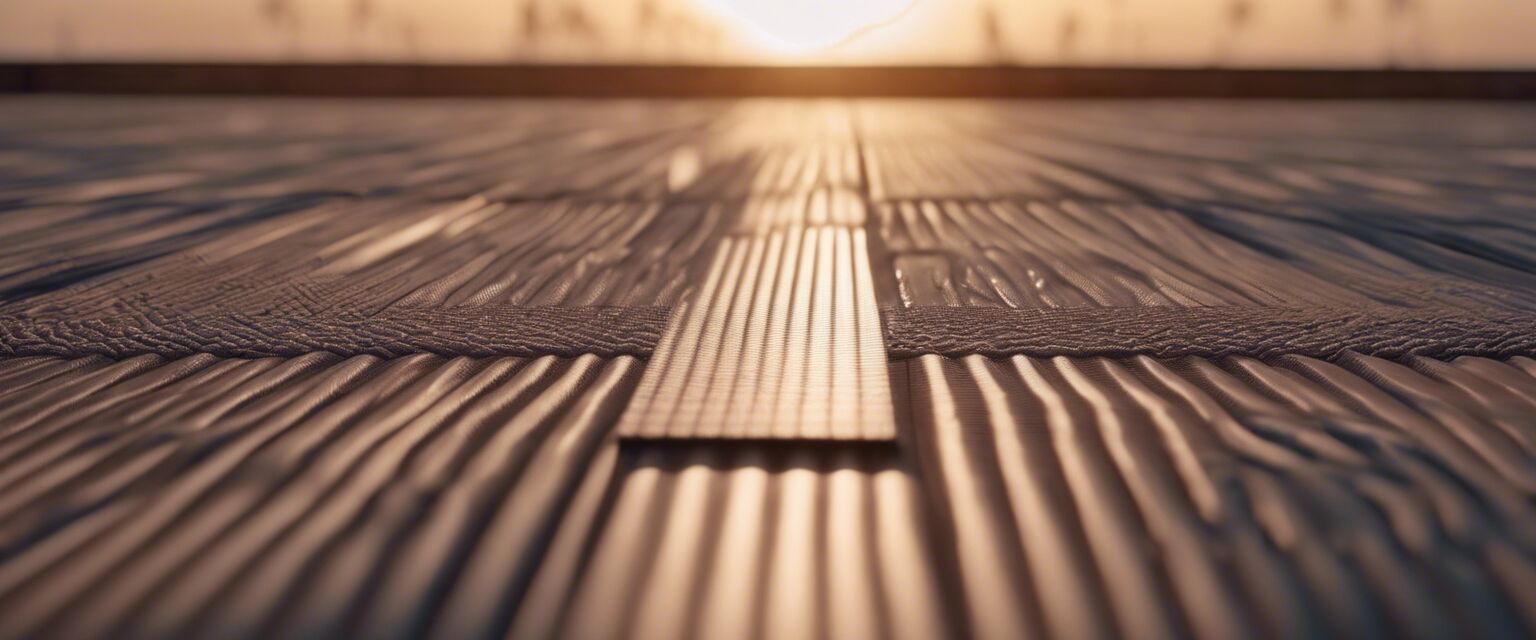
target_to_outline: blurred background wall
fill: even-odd
[[[346,61],[846,64],[990,64],[1191,67],[1536,68],[1536,0],[82,0],[3,0],[0,4],[0,59],[32,61]]]

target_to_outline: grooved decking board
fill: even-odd
[[[610,432],[642,366],[633,358],[448,359],[423,355],[388,360],[315,354],[289,359],[159,358],[0,358],[0,637],[288,637],[460,635],[455,631],[504,627],[505,598],[525,591],[530,567],[546,562],[546,539],[560,523],[592,518],[618,458]]]
[[[1078,358],[924,358],[899,362],[896,378],[910,409],[925,480],[956,567],[966,625],[977,638],[1244,637],[1520,636],[1536,630],[1536,607],[1529,590],[1536,573],[1536,437],[1527,418],[1536,408],[1536,380],[1531,359],[1386,360],[1352,355],[1335,364],[1302,357],[1157,360]]]
[[[560,200],[505,203],[479,198],[428,203],[393,198],[338,201],[225,229],[167,256],[127,262],[110,271],[22,298],[0,308],[0,354],[65,355],[93,353],[121,357],[150,353],[163,355],[292,356],[317,350],[345,354],[399,355],[426,352],[454,355],[649,354],[692,273],[699,270],[726,229],[724,207],[699,203],[673,204]],[[66,245],[78,248],[113,242],[110,232],[75,227]],[[55,243],[38,243],[35,250],[40,255]]]
[[[814,181],[830,186],[857,187],[858,173],[834,170],[858,155],[849,138],[812,129],[821,112],[841,112],[841,105],[799,102],[663,101],[329,101],[274,99],[185,98],[173,100],[44,96],[24,98],[0,97],[0,200],[50,206],[144,199],[181,204],[214,204],[309,195],[451,199],[480,195],[490,199],[568,198],[657,200],[665,198],[728,199]],[[824,157],[837,161],[807,166],[806,160]]]
[[[1474,104],[1285,104],[957,102],[370,102],[81,99],[49,96],[0,102],[0,354],[142,354],[297,355],[314,349],[349,354],[648,354],[659,333],[653,317],[667,314],[714,254],[729,210],[764,196],[867,187],[874,206],[868,239],[885,306],[908,306],[890,340],[900,353],[1024,352],[1197,354],[1294,352],[1317,355],[1341,346],[1380,353],[1509,355],[1527,348],[1529,332],[1503,329],[1536,308],[1536,227],[1531,226],[1536,140],[1529,106]],[[1287,333],[1318,326],[1387,328],[1360,339],[1296,341],[1255,334],[1237,341],[1229,324],[1144,311],[1149,307],[1276,309]],[[1022,316],[1008,320],[1015,329],[976,338],[926,310],[934,306],[1046,309],[1104,308],[1108,331],[1052,319],[1038,332]],[[527,307],[603,307],[597,312],[521,311]],[[326,249],[354,233],[358,242],[345,252]],[[1138,341],[1178,333],[1184,345]]]
[[[1114,637],[1123,635],[1364,637],[1409,635],[1503,637],[1536,631],[1528,586],[1536,576],[1536,436],[1524,418],[1536,409],[1536,360],[1340,358],[1335,364],[1307,358],[1154,359],[925,357],[892,364],[898,407],[911,415],[911,447],[781,446],[634,441],[613,447],[612,430],[641,372],[636,360],[405,357],[392,360],[315,354],[294,359],[0,357],[0,637],[243,637],[363,635],[370,637],[606,637],[654,634],[723,637]]]
[[[689,438],[891,440],[895,435],[879,316],[870,269],[861,209],[852,194],[820,192],[808,198],[758,205],[745,212],[740,232],[724,240],[703,284],[678,307],[619,430],[622,436],[634,438]]]
[[[374,291],[366,302],[546,305],[667,305],[681,287],[675,267],[703,247],[707,257],[715,225],[707,211],[754,196],[802,192],[815,188],[861,189],[859,156],[843,104],[797,102],[375,102],[88,99],[41,97],[0,100],[0,291],[0,306],[90,282],[167,273],[166,259],[240,241],[277,243],[253,254],[264,260],[262,278],[233,277],[227,264],[192,276],[233,289],[291,288],[339,276]],[[350,257],[326,253],[309,242],[339,234],[362,235],[361,252]],[[311,269],[316,258],[339,258],[363,273]],[[167,302],[156,293],[127,287],[116,294],[155,305]],[[415,294],[391,285],[432,287]],[[279,226],[297,233],[273,238]]]
[[[1407,212],[1378,213],[1313,209],[1287,211],[1200,205],[1152,206],[1093,201],[1003,199],[919,200],[877,204],[874,217],[898,281],[902,305],[1032,309],[1153,307],[1190,308],[1358,309],[1378,306],[1409,310],[1482,309],[1527,313],[1536,308],[1536,225],[1506,212],[1461,213],[1454,218],[1422,216]]]
[[[53,99],[0,105],[0,352],[100,356],[0,358],[0,637],[1089,637],[1515,637],[1536,634],[1536,376],[1532,353],[1536,133],[1528,106],[1418,104],[1010,103],[328,103]]]
[[[856,109],[869,186],[873,200],[1030,198],[1133,202],[1149,205],[1182,202],[1259,206],[1293,205],[1366,214],[1396,211],[1422,217],[1454,218],[1496,211],[1514,212],[1529,203],[1530,147],[1536,143],[1536,108],[1529,103],[1385,102],[1320,103],[1189,101],[860,101]]]
[[[1330,359],[1349,353],[1395,358],[1411,355],[1440,358],[1474,356],[1502,358],[1536,353],[1536,315],[1474,308],[1405,309],[1378,304],[1354,308],[1144,307],[1131,313],[1119,308],[1020,309],[934,306],[882,310],[887,350],[893,359],[929,354],[1007,356],[1090,356],[1217,357],[1239,355],[1263,358],[1296,355]]]
[[[958,637],[945,580],[927,523],[920,484],[891,447],[766,448],[649,446],[633,448],[605,519],[595,524],[585,570],[579,573],[548,572],[534,585],[553,596],[538,603],[548,608],[520,610],[507,637],[881,638],[918,639]]]
[[[671,306],[681,294],[694,264],[708,257],[715,241],[728,229],[723,206],[688,202],[675,204],[623,201],[542,200],[510,203],[475,197],[441,201],[423,201],[407,198],[345,199],[224,229],[165,257],[145,256],[100,276],[15,301],[0,313],[23,314],[35,321],[108,318],[127,309],[168,316],[223,310],[252,314],[274,308],[302,316],[330,308],[347,308],[366,315],[394,309],[529,307]],[[71,237],[19,247],[40,253],[113,242],[125,229],[72,229]]]

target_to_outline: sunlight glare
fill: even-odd
[[[915,0],[776,0],[767,2],[760,0],[698,0],[703,6],[739,23],[755,40],[772,49],[787,53],[807,52],[841,43],[862,31],[894,20],[908,10]]]

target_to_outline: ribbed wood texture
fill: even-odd
[[[903,447],[727,447],[634,441],[620,448],[610,435],[640,374],[635,360],[351,358],[317,355],[293,359],[0,359],[0,558],[0,637],[256,637],[352,634],[373,637],[723,637],[751,636],[1200,637],[1512,637],[1536,631],[1529,590],[1536,581],[1536,436],[1524,418],[1536,410],[1536,360],[1512,360],[1254,359],[921,358],[893,364],[899,409],[912,420]]]
[[[1475,637],[1514,637],[1536,631],[1536,608],[1528,594],[1536,578],[1536,463],[1536,436],[1526,419],[1536,407],[1532,360],[1391,361],[1352,355],[1335,364],[1307,358],[1202,360],[1027,358],[1000,359],[927,357],[903,362],[915,434],[931,496],[941,505],[970,628],[979,637]]]
[[[748,206],[740,225],[742,231],[724,240],[701,287],[678,308],[619,430],[622,436],[634,438],[690,438],[892,440],[895,434],[878,309],[869,263],[862,206],[852,193],[817,191],[807,201],[765,202]]]
[[[0,102],[0,638],[543,637],[1417,638],[1536,637],[1536,251],[1536,119],[1521,105],[914,102],[255,102],[54,98]]]
[[[557,523],[590,513],[614,470],[616,450],[607,435],[640,370],[634,359],[445,359],[424,355],[390,360],[317,354],[294,359],[225,360],[212,357],[2,361],[0,501],[0,637],[132,637],[415,636],[439,625],[494,624],[504,607],[499,595],[524,589]]]

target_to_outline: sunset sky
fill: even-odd
[[[985,64],[1201,66],[1442,67],[1536,67],[1536,2],[1525,0],[827,0],[786,0],[774,3],[739,0],[245,0],[198,2],[185,0],[7,0],[0,4],[0,57],[13,60],[147,60],[731,63],[804,64]]]

